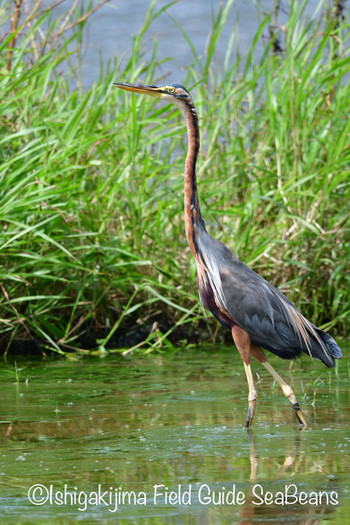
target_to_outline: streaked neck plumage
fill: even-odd
[[[197,113],[193,102],[190,98],[185,101],[180,106],[186,122],[188,135],[188,149],[185,163],[184,198],[185,226],[186,235],[188,243],[194,256],[198,255],[198,228],[200,227],[205,229],[204,222],[201,215],[196,184],[196,163],[200,145],[198,121]]]

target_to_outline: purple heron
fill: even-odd
[[[271,366],[262,349],[263,348],[284,359],[293,359],[302,352],[320,360],[328,367],[334,367],[335,359],[341,358],[342,354],[340,348],[331,336],[314,325],[302,315],[292,302],[276,288],[239,260],[226,245],[212,237],[207,231],[200,209],[196,181],[196,164],[200,144],[198,118],[194,103],[189,93],[182,85],[176,84],[166,86],[116,83],[117,87],[127,91],[152,96],[174,104],[181,110],[186,122],[188,137],[188,148],[185,162],[184,197],[185,230],[188,244],[196,261],[200,297],[203,304],[223,325],[231,331],[233,339],[243,361],[249,389],[246,427],[251,427],[256,406],[257,396],[250,364],[252,356],[259,361],[280,385],[284,394],[291,403],[300,425],[305,427],[306,423],[292,389]]]

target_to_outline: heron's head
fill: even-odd
[[[123,83],[114,83],[115,86],[124,90],[147,95],[154,97],[159,98],[167,102],[173,103],[180,108],[183,108],[184,103],[192,102],[191,96],[184,86],[177,84],[161,86],[155,85],[129,84]]]

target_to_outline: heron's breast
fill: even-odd
[[[237,324],[227,311],[220,305],[210,284],[208,280],[204,279],[199,275],[199,288],[200,296],[202,303],[216,318],[219,322],[227,328],[230,329],[237,325]]]

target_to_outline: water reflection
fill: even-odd
[[[0,438],[2,445],[0,475],[0,489],[6,500],[5,516],[13,519],[40,515],[43,520],[55,516],[60,509],[45,505],[35,508],[27,501],[26,492],[34,483],[53,484],[61,489],[65,484],[83,491],[94,491],[98,485],[146,493],[148,505],[121,505],[118,511],[119,523],[129,523],[130,518],[140,523],[169,523],[178,515],[178,523],[267,523],[283,517],[291,523],[315,523],[331,514],[333,523],[344,523],[344,514],[349,510],[350,486],[348,477],[350,438],[348,434],[349,406],[349,390],[346,361],[342,362],[337,379],[306,361],[295,365],[288,379],[295,389],[304,393],[303,407],[309,426],[303,431],[297,431],[294,413],[277,388],[272,392],[269,377],[259,376],[259,404],[253,432],[248,435],[244,427],[246,410],[246,383],[240,360],[231,350],[219,349],[206,352],[182,352],[176,355],[71,363],[59,361],[48,363],[30,363],[19,383],[14,383],[10,366],[1,369],[2,399],[0,406]],[[340,505],[326,504],[326,496],[317,504],[306,502],[287,505],[273,499],[258,505],[263,494],[275,494],[294,484],[299,493],[338,492]],[[171,491],[192,489],[192,505],[151,503],[155,484],[163,484]],[[202,486],[220,495],[235,490],[244,494],[243,504],[201,502],[198,493]],[[97,510],[92,506],[84,512],[85,519],[110,519],[110,511],[102,506]],[[73,519],[80,512],[74,507],[66,511]],[[284,363],[276,359],[275,368],[285,371]]]
[[[253,432],[248,433],[248,440],[250,444],[251,481],[245,503],[239,514],[239,524],[251,524],[262,519],[274,521],[281,512],[283,506],[283,519],[292,524],[304,524],[310,525],[320,523],[325,514],[333,514],[339,502],[339,493],[332,484],[315,486],[311,490],[303,486],[301,487],[292,479],[297,476],[298,468],[298,461],[301,457],[302,439],[305,427],[294,434],[294,438],[290,445],[290,449],[275,475],[275,483],[269,483],[273,486],[267,490],[265,486],[258,482],[259,454]],[[287,481],[285,475],[289,469]]]

